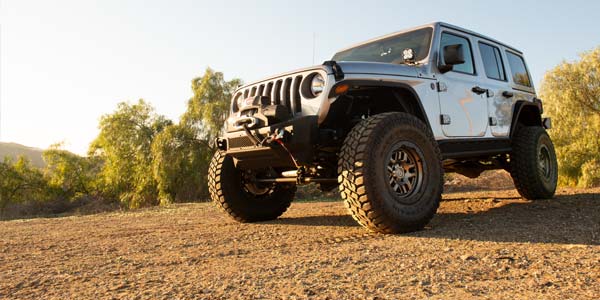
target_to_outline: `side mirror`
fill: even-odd
[[[439,68],[442,73],[445,73],[452,70],[454,65],[462,64],[465,63],[463,47],[462,44],[456,44],[444,46],[443,51],[444,64],[440,64]]]

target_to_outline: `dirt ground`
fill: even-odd
[[[471,299],[597,299],[600,295],[600,189],[577,190],[561,189],[554,200],[534,202],[522,200],[514,190],[446,194],[437,215],[424,231],[401,235],[372,234],[357,226],[340,202],[315,202],[293,203],[289,211],[276,221],[252,224],[239,224],[229,219],[209,203],[175,205],[170,207],[83,216],[6,221],[0,223],[0,299],[334,299]]]

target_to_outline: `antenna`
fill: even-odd
[[[315,63],[315,57],[316,41],[316,32],[313,31],[313,43],[312,60],[312,65],[316,64]]]

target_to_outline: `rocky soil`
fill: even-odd
[[[162,208],[84,216],[5,221],[0,223],[0,299],[335,299],[581,299],[598,299],[600,292],[600,189],[577,190],[561,189],[554,200],[534,202],[522,200],[514,190],[446,194],[437,215],[425,230],[411,234],[397,235],[372,234],[357,226],[340,202],[315,202],[293,203],[289,211],[276,221],[252,224],[239,224],[226,217],[211,204],[185,204]]]

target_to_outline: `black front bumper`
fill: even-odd
[[[298,164],[308,164],[312,162],[314,154],[314,145],[316,145],[318,140],[318,131],[317,116],[305,116],[291,119],[287,121],[260,128],[250,129],[250,131],[257,140],[261,141],[281,130],[285,131],[284,138],[280,140],[285,146],[285,148],[278,143],[273,142],[260,145],[256,145],[244,130],[229,132],[221,139],[222,148],[226,148],[227,154],[232,156],[237,168],[251,169],[269,167],[296,167],[292,155]]]

